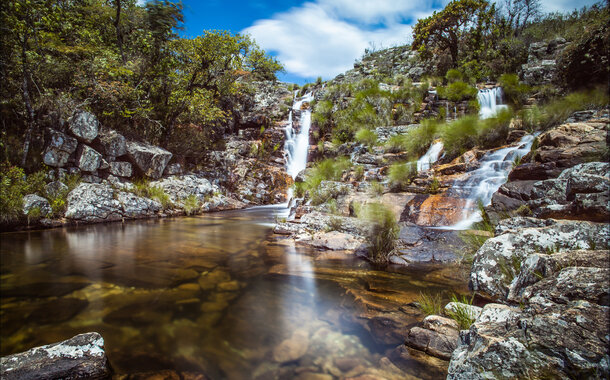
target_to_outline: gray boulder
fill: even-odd
[[[47,128],[46,137],[46,147],[43,156],[43,162],[47,165],[54,167],[62,167],[66,165],[72,153],[74,153],[77,148],[78,144],[77,140],[61,132]]]
[[[139,197],[132,193],[124,192],[118,192],[117,199],[121,205],[122,210],[121,213],[124,217],[133,218],[138,218],[151,216],[162,210],[162,205],[158,202],[147,198]]]
[[[107,156],[115,157],[124,156],[127,152],[127,142],[124,136],[113,130],[102,130],[99,134],[99,144],[101,152]]]
[[[68,188],[65,184],[60,181],[54,181],[45,185],[45,192],[48,196],[53,197],[57,196],[57,195],[62,193],[67,192]]]
[[[52,209],[47,199],[44,198],[35,194],[28,194],[23,197],[23,214],[28,215],[31,210],[35,208],[39,208],[41,216],[45,216],[51,213]]]
[[[77,164],[81,171],[86,172],[93,172],[97,170],[100,166],[102,162],[102,155],[98,152],[92,148],[86,145],[81,144],[77,151]]]
[[[91,113],[84,111],[76,111],[70,120],[69,125],[69,132],[73,135],[79,140],[86,143],[90,143],[98,136],[99,128],[99,122],[97,118]]]
[[[110,169],[110,173],[115,176],[119,177],[123,177],[127,178],[132,176],[133,174],[132,165],[128,162],[124,162],[117,161],[109,163]]]
[[[174,176],[162,179],[162,180],[151,182],[149,186],[157,186],[164,190],[168,195],[173,203],[180,205],[182,204],[182,200],[191,195],[195,195],[200,201],[204,201],[205,197],[213,193],[214,189],[209,180],[193,175],[185,175],[181,176]]]
[[[131,141],[127,143],[127,148],[128,156],[144,175],[157,179],[161,177],[166,167],[172,156],[172,153],[159,147],[144,143]]]
[[[0,377],[5,380],[42,379],[110,379],[112,373],[104,349],[104,339],[97,333],[91,332],[78,335],[70,339],[57,343],[33,348],[25,352],[7,356],[0,358]]]
[[[517,230],[510,230],[485,242],[475,255],[470,275],[470,284],[473,290],[486,294],[492,298],[499,299],[506,299],[511,284],[515,279],[522,264],[529,256],[536,253],[552,252],[560,252],[578,249],[593,249],[597,247],[606,247],[610,242],[610,231],[607,224],[582,221],[565,221],[553,220],[551,225],[540,227],[530,227]]]

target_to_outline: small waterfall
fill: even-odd
[[[449,228],[459,230],[467,229],[474,223],[482,220],[481,216],[478,210],[473,213],[471,210],[479,199],[486,206],[490,204],[493,194],[506,182],[513,163],[516,158],[520,158],[529,152],[535,136],[531,135],[526,135],[518,143],[512,146],[486,153],[480,160],[480,167],[470,173],[467,179],[463,180],[459,180],[454,183],[451,191],[457,196],[467,199],[461,221]]]
[[[478,102],[480,106],[479,117],[482,119],[490,118],[497,114],[501,109],[505,109],[508,107],[502,103],[503,92],[501,87],[495,87],[490,89],[483,89],[479,90],[477,96]]]
[[[428,150],[417,162],[417,170],[418,172],[430,169],[431,165],[437,161],[438,161],[441,152],[443,148],[443,144],[440,140],[432,143]]]
[[[306,168],[309,145],[309,134],[311,123],[311,110],[307,109],[301,111],[299,124],[300,129],[297,135],[293,128],[292,116],[294,111],[300,110],[303,103],[313,101],[313,96],[311,92],[295,101],[289,116],[288,124],[285,130],[286,135],[286,139],[284,147],[286,154],[287,161],[286,166],[287,173],[294,179],[299,173]]]

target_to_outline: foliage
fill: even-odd
[[[427,188],[427,192],[431,194],[435,194],[439,192],[440,188],[440,184],[439,180],[435,177],[433,177],[431,182],[430,183]]]
[[[470,307],[474,298],[474,294],[469,300],[466,296],[459,297],[454,294],[451,299],[451,302],[454,302],[454,306],[453,310],[446,310],[446,314],[457,322],[460,330],[464,330],[469,329],[474,322],[476,318],[472,313]]]
[[[24,169],[14,166],[1,165],[0,168],[0,224],[8,224],[20,220],[23,216],[23,197],[28,194],[36,194],[43,195],[44,187],[44,172],[40,171],[26,176]]]
[[[376,145],[377,139],[377,134],[373,131],[367,128],[361,128],[356,132],[355,137],[356,141],[357,141],[370,148],[374,147]]]
[[[52,217],[61,217],[65,213],[67,206],[67,199],[68,195],[73,189],[77,187],[81,180],[81,177],[77,174],[73,174],[71,175],[67,175],[60,181],[65,184],[66,188],[51,194],[47,193],[45,195],[49,201],[52,211]]]
[[[201,207],[201,203],[197,196],[193,194],[190,194],[189,196],[183,199],[183,209],[186,215],[192,215],[197,213]]]
[[[327,229],[328,232],[333,231],[341,231],[343,226],[343,221],[341,218],[333,216],[329,218]]]
[[[525,84],[519,82],[519,77],[515,74],[504,74],[500,76],[498,81],[501,86],[507,101],[511,105],[517,109],[521,108],[525,102],[532,91],[531,87]]]
[[[442,310],[442,299],[440,293],[431,294],[424,292],[420,292],[417,304],[418,307],[423,314],[427,316],[432,315],[440,315]]]
[[[437,89],[439,97],[447,99],[451,101],[456,102],[468,100],[475,99],[478,91],[475,87],[471,86],[464,82],[460,81],[456,81],[451,83],[445,87],[438,87]]]
[[[369,245],[369,252],[368,256],[370,260],[376,263],[386,263],[390,254],[395,249],[395,241],[398,237],[399,229],[396,219],[393,212],[381,203],[370,203],[363,206],[359,215],[366,220],[373,224],[367,235],[367,241]]]
[[[412,161],[414,162],[398,163],[391,165],[388,171],[388,176],[390,187],[393,191],[400,191],[405,189],[417,175],[417,167],[416,162]]]
[[[151,186],[149,181],[146,179],[138,179],[133,182],[133,187],[130,191],[137,195],[137,196],[149,198],[158,202],[161,204],[163,209],[169,209],[173,207],[173,203],[170,198],[168,194],[159,186]]]
[[[409,130],[406,134],[393,136],[386,142],[385,149],[390,152],[400,152],[404,151],[408,153],[411,158],[418,158],[425,153],[436,137],[439,130],[439,122],[431,119],[426,119],[421,122],[421,124]]]
[[[377,181],[372,181],[371,180],[369,189],[371,194],[374,196],[381,196],[384,194],[385,188],[382,183],[380,183]]]

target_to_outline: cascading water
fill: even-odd
[[[417,162],[417,172],[430,169],[431,165],[437,161],[438,161],[441,152],[443,148],[443,143],[439,141],[433,142],[428,150]]]
[[[505,104],[502,104],[502,100],[503,94],[501,87],[495,87],[490,89],[483,89],[479,90],[477,96],[478,102],[480,106],[479,116],[483,119],[492,117],[497,114],[500,110],[508,108]]]
[[[531,135],[527,135],[520,139],[518,143],[512,146],[486,153],[481,159],[479,168],[469,173],[468,177],[464,180],[455,182],[451,191],[455,196],[467,199],[461,221],[450,227],[452,229],[461,230],[469,228],[473,223],[482,220],[480,213],[472,210],[476,202],[480,200],[485,206],[490,205],[493,194],[506,182],[514,160],[522,157],[529,152],[535,136]]]

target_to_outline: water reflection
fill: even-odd
[[[0,245],[2,296],[0,318],[3,355],[62,340],[86,331],[98,331],[104,336],[108,355],[114,368],[120,373],[166,369],[201,372],[213,379],[228,379],[293,377],[306,370],[344,378],[351,371],[383,371],[385,377],[404,377],[404,372],[377,368],[385,350],[394,348],[402,338],[379,328],[374,319],[392,320],[395,331],[403,331],[420,316],[399,311],[400,306],[414,300],[421,288],[442,289],[455,284],[444,277],[434,278],[421,270],[408,276],[373,270],[360,260],[338,262],[317,260],[317,252],[304,250],[285,240],[272,240],[269,225],[282,212],[282,208],[270,207],[171,220],[153,220],[31,232],[2,234]],[[423,367],[433,378],[444,365],[423,363]]]

